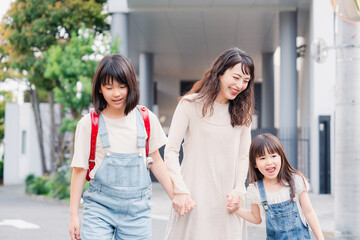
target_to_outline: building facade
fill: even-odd
[[[111,30],[113,39],[121,39],[119,50],[131,60],[138,74],[141,94],[140,102],[157,112],[165,130],[169,128],[174,110],[181,94],[188,89],[194,81],[199,80],[204,72],[221,52],[232,47],[239,47],[252,56],[255,62],[255,71],[256,114],[252,125],[254,134],[262,132],[272,132],[278,135],[284,144],[291,163],[310,178],[313,193],[332,193],[334,178],[334,125],[335,103],[335,51],[329,51],[326,61],[320,64],[312,60],[310,49],[313,41],[320,37],[330,46],[334,44],[335,17],[329,1],[294,0],[288,1],[271,1],[265,0],[241,1],[229,0],[215,1],[211,0],[187,1],[148,1],[144,0],[128,1],[108,0],[108,10],[111,15]]]

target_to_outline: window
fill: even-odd
[[[25,130],[23,130],[22,133],[22,141],[21,150],[21,154],[26,154],[26,136],[27,134]]]
[[[196,81],[194,80],[195,81],[189,80],[181,80],[180,85],[180,96],[181,96],[185,94],[189,91],[190,91],[193,85]]]

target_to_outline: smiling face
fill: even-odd
[[[279,173],[281,169],[282,164],[281,157],[278,153],[274,152],[275,153],[270,153],[265,149],[264,153],[266,154],[261,156],[256,157],[256,164],[255,166],[263,176],[265,181],[277,181],[277,178]]]
[[[126,84],[122,84],[116,81],[110,80],[104,85],[102,84],[100,89],[100,93],[102,93],[104,98],[107,103],[107,107],[106,107],[109,112],[114,112],[121,111],[121,113],[123,113],[125,109],[126,105],[128,92],[128,88]]]
[[[220,91],[216,99],[217,102],[222,103],[226,103],[230,100],[234,100],[240,93],[246,89],[249,83],[250,79],[250,75],[245,73],[243,70],[243,67],[241,63],[237,63],[234,67],[227,69],[224,73],[224,74],[219,76],[220,84]]]

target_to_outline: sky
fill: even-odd
[[[11,2],[13,2],[13,0],[0,0],[0,15],[1,19],[2,17],[10,7]]]

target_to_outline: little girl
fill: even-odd
[[[246,220],[255,224],[260,224],[262,220],[260,213],[261,208],[262,215],[266,215],[266,232],[268,240],[277,239],[311,239],[308,224],[309,224],[317,239],[324,239],[316,214],[313,209],[308,195],[309,185],[304,176],[290,165],[286,157],[283,147],[278,138],[270,134],[257,135],[251,142],[249,154],[249,172],[250,184],[247,190],[247,199],[251,204],[251,211],[241,208],[235,213]]]
[[[92,97],[95,110],[99,115],[99,129],[96,142],[95,167],[90,173],[89,189],[83,196],[85,204],[80,235],[80,222],[78,212],[79,205],[87,172],[90,149],[91,129],[91,121],[90,114],[85,115],[78,123],[76,128],[74,154],[71,166],[73,170],[71,183],[70,204],[70,225],[69,230],[72,240],[77,239],[87,240],[92,239],[152,239],[152,232],[150,211],[152,190],[150,177],[146,167],[145,141],[147,137],[141,113],[136,107],[139,99],[139,92],[134,69],[129,61],[124,57],[118,54],[113,54],[104,57],[98,65],[93,81]],[[157,118],[153,113],[149,111],[150,125],[149,156],[153,158],[153,164],[151,169],[155,176],[171,198],[173,191],[172,182],[166,166],[157,150],[166,143],[167,139]]]

